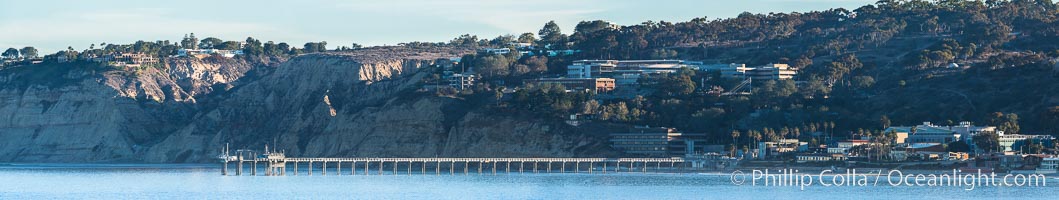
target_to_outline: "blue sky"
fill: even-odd
[[[661,0],[531,0],[390,0],[356,1],[322,0],[275,1],[271,0],[192,0],[170,1],[94,0],[90,1],[70,0],[0,0],[0,47],[35,46],[43,52],[51,53],[71,46],[77,49],[86,49],[90,44],[164,40],[177,41],[186,33],[194,32],[200,39],[211,36],[227,40],[244,40],[248,35],[264,41],[288,42],[297,46],[309,41],[327,41],[330,48],[355,42],[365,45],[384,45],[412,41],[446,41],[461,34],[473,34],[488,38],[503,34],[535,33],[546,21],[555,20],[568,35],[579,21],[600,19],[622,24],[637,24],[644,21],[686,21],[696,17],[729,18],[745,11],[756,13],[807,11],[841,7],[852,9],[874,2],[874,0]]]

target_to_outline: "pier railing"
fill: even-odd
[[[497,174],[498,170],[508,174],[513,172],[522,173],[530,172],[535,173],[567,173],[568,168],[573,173],[585,172],[590,173],[625,172],[640,172],[647,173],[652,168],[658,171],[669,170],[673,171],[683,169],[685,162],[683,158],[287,158],[280,153],[267,153],[262,156],[255,156],[245,157],[241,154],[237,156],[231,156],[225,155],[220,157],[223,163],[222,174],[229,175],[228,170],[229,165],[234,161],[237,166],[235,175],[243,175],[244,165],[249,163],[250,175],[257,175],[258,163],[265,164],[265,175],[272,176],[283,176],[289,171],[294,175],[299,174],[299,166],[306,165],[306,175],[312,175],[316,168],[322,175],[326,175],[330,169],[333,174],[344,175],[357,175],[359,170],[361,174],[367,175],[371,174],[371,169],[376,169],[375,173],[382,174],[388,171],[392,174],[411,174],[416,171],[422,174],[428,174],[428,168],[437,175],[443,174],[443,168],[448,169],[446,174],[457,174],[457,168],[462,167],[463,174],[468,174],[473,169],[482,175],[486,170],[493,174]],[[288,170],[287,166],[292,166],[293,170]],[[414,166],[418,166],[419,170],[413,170]],[[328,168],[328,164],[332,164],[333,168]]]

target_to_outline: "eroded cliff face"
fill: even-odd
[[[77,69],[62,69],[57,78],[68,83],[46,85],[40,84],[40,78],[19,73],[37,73],[30,68],[24,72],[0,73],[0,162],[134,162],[139,160],[136,155],[157,141],[158,136],[167,135],[181,125],[193,111],[191,106],[195,101],[195,95],[209,92],[208,87],[184,86],[180,83],[194,83],[202,85],[226,84],[243,76],[252,67],[248,63],[231,60],[227,62],[210,62],[194,59],[174,59],[158,68],[131,69],[96,73]],[[217,78],[177,72],[195,72],[223,77]],[[46,67],[64,67],[77,68],[77,64]],[[16,82],[30,83],[23,87],[16,87]],[[174,63],[183,63],[188,65],[178,68]]]
[[[238,89],[217,108],[202,113],[197,120],[150,149],[145,155],[147,162],[199,162],[211,160],[227,142],[237,147],[262,148],[267,142],[293,156],[363,156],[382,157],[391,156],[414,157],[447,156],[571,156],[580,148],[601,143],[580,142],[600,140],[562,130],[565,125],[533,119],[508,117],[478,113],[489,111],[465,105],[464,100],[430,96],[411,92],[426,74],[418,71],[431,64],[434,59],[377,59],[370,63],[362,63],[355,58],[341,55],[316,54],[295,58],[280,66],[275,73],[258,81]]]
[[[326,54],[313,54],[294,58],[281,65],[272,74],[245,86],[234,89],[232,94],[219,102],[217,107],[201,111],[190,124],[182,128],[146,153],[145,159],[152,162],[185,161],[199,161],[214,156],[221,144],[227,143],[242,144],[263,144],[279,138],[302,134],[311,135],[322,133],[333,118],[332,111],[339,112],[378,103],[383,99],[390,98],[396,93],[412,87],[421,76],[411,73],[431,63],[427,61],[395,59],[362,64],[347,56]],[[406,81],[391,81],[399,78]]]
[[[474,105],[466,100],[413,92],[428,73],[423,71],[436,59],[455,56],[462,52],[435,51],[384,56],[373,54],[312,54],[299,56],[272,67],[255,65],[239,60],[167,59],[165,67],[108,73],[82,78],[80,82],[54,87],[39,86],[0,90],[0,162],[211,162],[226,143],[234,148],[261,148],[266,144],[286,151],[289,156],[318,156],[419,157],[442,156],[464,157],[479,156],[584,156],[606,146],[600,137],[581,133],[558,121],[499,114],[482,105]]]

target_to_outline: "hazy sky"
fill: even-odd
[[[249,35],[263,41],[288,42],[297,47],[308,41],[327,41],[330,48],[355,42],[365,45],[381,45],[412,41],[446,41],[459,35],[468,33],[490,38],[503,34],[534,33],[548,20],[555,20],[568,35],[579,21],[601,19],[625,25],[651,20],[658,21],[687,21],[695,17],[724,18],[732,17],[744,11],[755,13],[807,11],[841,7],[852,9],[871,3],[876,0],[589,0],[385,0],[359,1],[321,0],[181,0],[177,1],[131,0],[31,0],[0,0],[0,48],[34,46],[44,53],[51,53],[72,46],[78,50],[88,48],[89,44],[110,43],[130,43],[140,40],[150,41],[161,40],[179,41],[184,34],[192,32],[201,39],[210,36],[228,40],[245,40]]]

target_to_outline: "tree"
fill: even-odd
[[[288,43],[282,42],[278,44],[277,43],[277,48],[285,53],[290,52],[292,51],[291,47]]]
[[[478,37],[475,35],[465,34],[453,39],[449,42],[449,44],[455,46],[465,46],[470,47],[477,48],[478,44]]]
[[[269,42],[264,43],[263,47],[265,55],[281,55],[285,53],[287,51],[279,49],[278,45],[276,44],[272,41],[267,41]]]
[[[553,21],[549,21],[539,30],[538,35],[541,39],[541,43],[543,43],[546,47],[549,45],[561,45],[564,41],[565,43],[566,35],[562,34],[561,30],[557,24]]]
[[[629,110],[625,102],[617,102],[619,103],[609,104],[604,107],[602,112],[599,116],[604,120],[609,120],[625,122],[625,121],[629,121],[632,119],[629,113]]]
[[[1024,140],[1023,147],[1019,149],[1021,149],[1022,153],[1027,154],[1037,154],[1044,153],[1044,151],[1045,147],[1041,143],[1041,141],[1035,139],[1031,139],[1029,140]]]
[[[978,148],[987,152],[993,152],[998,150],[1000,146],[999,143],[999,135],[994,132],[984,132],[974,135],[972,139]]]
[[[536,40],[536,38],[534,34],[529,32],[521,34],[518,38],[517,41],[521,43],[534,43]]]
[[[613,26],[610,22],[602,20],[595,20],[591,21],[585,21],[579,22],[575,29],[575,33],[586,34],[594,33],[598,31],[610,29]]]
[[[307,43],[303,45],[305,53],[323,52],[327,51],[326,47],[327,43],[326,41],[321,41],[323,42],[307,42]]]
[[[650,57],[653,59],[671,59],[677,57],[678,53],[677,51],[668,49],[654,49],[656,50],[652,50]]]
[[[515,65],[511,67],[511,71],[510,74],[514,76],[521,76],[526,74],[530,72],[530,67],[524,64],[515,64]]]
[[[792,65],[790,66],[799,69],[803,69],[813,64],[813,60],[807,57],[801,57],[797,59],[796,59]]]
[[[797,92],[797,88],[793,80],[767,80],[760,84],[755,86],[751,94],[752,99],[759,105],[770,105],[774,103],[787,98],[794,93]]]
[[[880,117],[880,124],[884,130],[890,127],[891,126],[891,122],[888,116],[884,115]]]
[[[199,42],[198,38],[195,37],[194,33],[190,33],[190,35],[184,35],[186,36],[182,39],[180,44],[181,48],[188,49],[196,49],[198,46],[198,42]]]
[[[738,139],[741,135],[740,131],[736,130],[732,130],[731,135],[733,143],[733,145],[737,144],[737,141]]]
[[[492,78],[506,76],[511,72],[510,68],[512,61],[508,59],[506,55],[488,55],[479,57],[473,61],[473,63],[477,70],[482,74],[484,78]]]
[[[355,50],[363,48],[363,46],[357,43],[352,43],[350,47],[351,49]]]
[[[982,44],[983,47],[998,47],[1014,38],[1011,35],[1011,27],[1006,24],[1002,21],[996,20],[992,21],[982,21],[976,22],[968,26],[966,33],[966,37],[977,44]]]
[[[548,58],[545,56],[531,56],[529,57],[524,57],[522,61],[522,63],[528,66],[530,71],[533,72],[546,72],[548,69],[547,62],[548,64]]]
[[[814,75],[809,77],[806,85],[802,89],[801,93],[804,98],[814,98],[817,96],[825,96],[831,93],[831,88],[824,81],[824,80]]]
[[[681,73],[677,74],[666,75],[662,80],[662,91],[666,91],[670,95],[687,95],[692,93],[695,91],[696,85],[695,81],[691,80],[691,76],[694,74]]]
[[[219,44],[213,46],[212,48],[224,50],[236,50],[240,49],[240,43],[236,41],[224,41],[226,42],[217,43]]]
[[[966,143],[962,141],[955,141],[948,144],[947,143],[946,150],[949,152],[969,152],[971,151],[970,146]]]
[[[38,56],[38,50],[31,46],[28,46],[21,49],[20,52],[22,56],[23,57],[29,59],[37,58]]]
[[[13,59],[19,57],[19,53],[18,49],[12,48],[8,48],[7,50],[2,53],[2,55],[4,58]]]
[[[500,105],[504,96],[504,92],[503,91],[507,88],[503,86],[500,86],[494,90],[494,96],[498,106]]]
[[[582,109],[581,113],[584,114],[596,114],[598,111],[600,106],[599,102],[593,99],[594,100],[589,100],[584,103]]]
[[[507,46],[511,43],[513,43],[517,41],[515,37],[515,36],[509,34],[507,35],[501,35],[489,41],[490,45],[503,47]]]
[[[264,49],[262,43],[258,40],[251,37],[248,37],[245,41],[245,43],[243,47],[244,54],[249,55],[260,55],[264,53]]]
[[[216,47],[225,41],[222,40],[214,37],[207,37],[199,42],[199,44],[197,45],[199,49],[220,49]]]
[[[872,87],[875,83],[875,79],[870,76],[854,76],[852,80],[855,87],[862,89],[866,89]]]
[[[1005,114],[1001,112],[996,112],[991,114],[990,120],[990,124],[997,127],[999,130],[1009,134],[1014,134],[1019,133],[1020,128],[1018,122],[1018,115],[1013,113]]]

